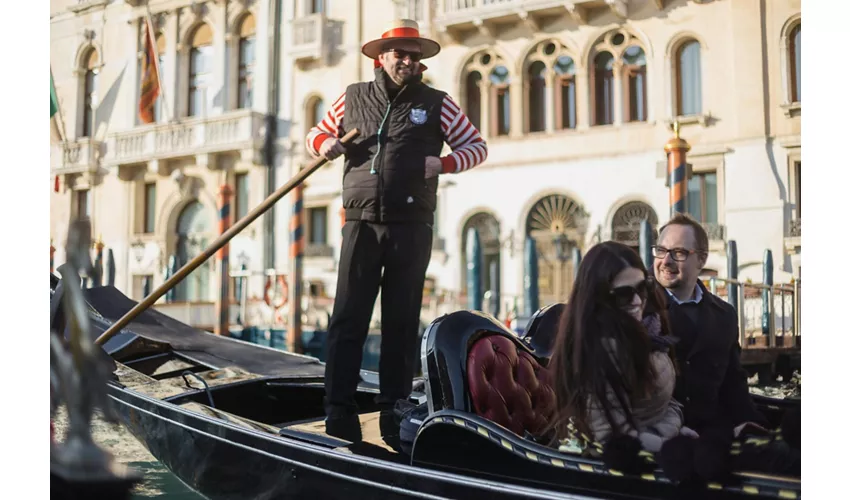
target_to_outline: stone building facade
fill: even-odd
[[[462,296],[465,289],[465,230],[474,225],[481,233],[486,269],[499,269],[498,286],[504,298],[522,295],[524,239],[535,238],[539,252],[541,304],[568,293],[573,271],[568,256],[572,245],[584,252],[596,242],[613,238],[636,246],[637,222],[646,216],[657,227],[670,217],[664,148],[676,120],[691,148],[690,211],[703,222],[712,238],[707,271],[726,276],[725,242],[736,240],[742,277],[760,281],[764,249],[773,251],[777,283],[800,273],[800,0],[786,0],[382,0],[299,0],[281,3],[276,180],[277,186],[310,160],[303,144],[308,130],[351,82],[373,78],[372,62],[360,54],[361,43],[378,36],[395,16],[417,19],[423,32],[442,43],[442,53],[427,61],[426,82],[450,93],[481,129],[490,147],[486,163],[464,174],[442,176],[429,283]],[[222,183],[241,186],[250,207],[259,203],[268,188],[261,154],[263,115],[269,111],[269,1],[152,1],[166,89],[163,115],[181,118],[143,127],[134,122],[138,72],[140,1],[52,2],[51,62],[71,147],[52,155],[52,171],[63,180],[51,204],[52,236],[61,242],[70,216],[84,206],[92,216],[95,232],[123,258],[115,284],[133,291],[146,275],[161,283],[160,269],[183,240],[202,242],[216,231],[216,194]],[[305,190],[305,276],[313,293],[333,295],[341,231],[341,160],[314,173]],[[261,221],[232,244],[231,261],[237,267],[239,254],[257,272],[270,265],[287,272],[290,201],[276,207],[273,257]],[[240,103],[241,44],[253,36],[252,102]],[[96,75],[97,107],[86,115],[87,84]],[[129,249],[139,240],[147,246],[138,260]],[[156,185],[155,203],[144,204],[151,185]],[[207,53],[200,75],[191,62]]]

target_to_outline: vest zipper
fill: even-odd
[[[383,153],[381,138],[384,125],[391,111],[392,105],[395,101],[403,92],[408,87],[406,86],[401,88],[394,98],[389,102],[383,117],[377,133],[378,147],[376,152],[372,159],[370,171],[372,175],[378,174],[375,164],[376,159]],[[378,194],[377,199],[378,207],[377,214],[379,222],[382,222],[381,208],[381,198],[383,191],[382,177],[379,174],[378,181]]]
[[[389,114],[391,109],[392,102],[389,102],[388,105],[378,129],[377,133],[378,145],[377,143],[378,148],[372,160],[371,165],[370,174],[375,175],[377,172],[375,168],[375,162],[378,156],[382,151],[381,137],[384,125]]]
[[[403,92],[407,87],[402,87],[396,95],[388,104],[377,132],[378,148],[375,155],[371,163],[370,174],[374,175],[378,173],[375,167],[375,162],[377,158],[383,151],[381,139],[384,125],[390,113],[392,105],[395,101]]]

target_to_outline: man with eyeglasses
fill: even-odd
[[[747,376],[740,363],[740,347],[738,341],[738,317],[733,307],[708,291],[699,279],[699,275],[706,262],[708,251],[708,236],[703,226],[687,214],[677,214],[660,229],[657,245],[653,247],[654,261],[653,269],[656,281],[666,289],[668,300],[668,312],[672,333],[680,339],[675,348],[679,373],[674,397],[684,405],[685,425],[710,438],[700,441],[716,446],[714,456],[725,456],[722,447],[731,445],[732,435],[738,435],[745,429],[766,433],[767,421],[756,408],[749,394]],[[716,475],[726,464],[721,460],[713,463],[706,475]]]
[[[375,61],[375,80],[351,85],[306,137],[306,149],[314,156],[323,156],[330,160],[345,155],[342,196],[345,218],[334,307],[328,330],[325,388],[326,433],[353,441],[362,440],[355,396],[364,344],[379,286],[382,295],[381,350],[379,365],[380,394],[375,401],[389,411],[398,399],[406,399],[412,390],[423,287],[432,247],[432,229],[437,199],[438,175],[465,172],[486,160],[488,146],[454,100],[445,93],[422,83],[423,59],[433,57],[441,50],[437,42],[420,36],[417,22],[404,19],[395,21],[382,37],[364,44],[361,52]],[[345,148],[338,139],[356,127],[361,137]],[[441,158],[444,142],[453,152]]]

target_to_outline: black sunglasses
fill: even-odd
[[[622,308],[630,306],[635,295],[639,296],[642,302],[646,301],[650,290],[653,290],[655,282],[651,277],[647,277],[646,279],[633,286],[622,286],[613,288],[610,293],[615,305],[619,308]]]
[[[422,54],[419,52],[413,52],[400,49],[388,49],[384,52],[393,52],[398,59],[403,60],[407,57],[410,57],[411,61],[415,62],[419,62],[422,58]]]

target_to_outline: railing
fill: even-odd
[[[507,6],[517,6],[528,2],[525,0],[444,0],[443,6],[444,12],[455,12],[484,7],[488,7],[496,5]]]
[[[166,302],[155,304],[152,308],[172,318],[185,324],[198,328],[204,328],[212,330],[217,322],[216,307],[215,303],[211,302]],[[230,304],[230,314],[231,322],[238,317],[240,310],[240,304]]]
[[[332,246],[325,244],[320,244],[310,243],[305,246],[304,253],[304,257],[319,257],[332,258],[334,254],[334,249]]]
[[[101,154],[102,142],[89,138],[82,138],[75,141],[65,143],[61,143],[51,146],[51,168],[55,171],[70,173],[88,171],[96,169]]]
[[[76,0],[76,2],[69,6],[68,9],[73,12],[80,12],[85,10],[91,8],[99,6],[104,6],[109,3],[109,0]]]
[[[797,218],[790,221],[789,226],[789,237],[801,237],[801,219]]]
[[[738,302],[736,306],[739,324],[739,338],[742,348],[755,347],[784,347],[799,346],[801,333],[800,312],[800,293],[801,287],[799,279],[791,283],[770,286],[714,277],[704,280],[709,290],[727,301],[729,287],[735,287],[738,292]],[[765,302],[768,306],[765,311]]]
[[[725,226],[717,223],[702,223],[703,228],[707,231],[708,239],[711,241],[721,241],[725,240],[726,234],[726,230]]]
[[[261,131],[265,121],[262,114],[249,110],[240,110],[212,117],[190,118],[179,122],[138,127],[128,131],[114,134],[110,137],[108,151],[104,161],[109,164],[122,164],[231,150],[236,150],[262,147]]]

